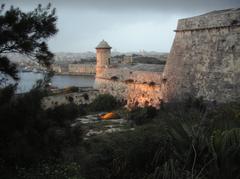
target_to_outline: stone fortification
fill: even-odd
[[[229,10],[215,11],[199,16],[179,20],[173,45],[169,54],[165,68],[161,65],[143,65],[136,64],[120,65],[110,64],[110,51],[111,47],[105,42],[101,42],[97,48],[97,62],[95,87],[104,93],[109,93],[122,99],[127,101],[128,106],[144,106],[149,105],[157,107],[163,102],[183,100],[188,97],[202,97],[206,100],[210,101],[225,102],[237,100],[240,98],[240,9],[231,9]]]
[[[96,54],[97,58],[96,73],[95,84],[95,88],[99,90],[102,94],[103,93],[111,94],[126,103],[128,107],[139,106],[151,106],[158,107],[162,101],[161,87],[163,66],[162,65],[138,64],[111,64],[110,58],[111,56],[111,48],[106,41],[102,41],[96,48],[97,52]]]
[[[99,93],[98,91],[91,88],[83,88],[78,91],[80,92],[66,93],[61,93],[50,96],[44,97],[42,100],[42,108],[46,110],[47,109],[51,108],[55,108],[55,107],[72,103],[79,105],[84,104],[90,104],[96,97]]]
[[[124,65],[112,66],[110,65],[106,68],[96,77],[95,82],[95,88],[99,89],[103,93],[109,93],[121,100],[126,101],[128,107],[139,106],[143,107],[144,106],[151,106],[158,107],[162,101],[161,87],[162,83],[162,75],[163,65],[138,64],[133,65]]]
[[[181,100],[189,96],[198,97],[202,96],[206,100],[222,102],[237,100],[240,96],[240,9],[232,9],[230,10],[216,11],[199,16],[186,19],[179,20],[174,41],[164,72],[164,77],[166,80],[165,88],[163,92],[164,97],[164,101]]]

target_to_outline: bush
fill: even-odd
[[[211,110],[208,115],[208,118],[212,121],[211,125],[212,124],[211,130],[222,130],[220,131],[228,130],[234,128],[240,128],[240,103],[232,102],[231,103],[223,104],[219,105]]]
[[[55,161],[43,161],[45,162],[40,162],[38,165],[33,168],[18,168],[17,171],[17,178],[19,178],[26,179],[24,178],[31,179],[35,179],[33,178],[42,179],[70,179],[68,178],[75,179],[83,179],[81,176],[81,169],[79,165],[77,163],[73,162]]]
[[[87,140],[81,141],[81,131],[77,128],[71,128],[70,124],[79,113],[83,113],[78,106],[71,104],[44,111],[40,108],[40,103],[41,99],[44,94],[38,91],[32,91],[25,95],[10,99],[0,103],[0,113],[1,117],[0,134],[0,168],[1,178],[74,178],[99,179],[103,178],[114,179],[130,178],[135,179],[143,178],[148,179],[185,179],[189,178],[204,179],[212,179],[239,178],[240,174],[239,165],[240,167],[240,107],[239,103],[230,103],[212,107],[208,109],[202,108],[201,102],[186,104],[185,102],[177,104],[171,104],[165,105],[158,111],[152,107],[144,108],[137,108],[128,113],[129,119],[139,124],[149,123],[145,125],[138,126],[132,131],[127,131],[109,134],[91,138]],[[116,100],[108,99],[113,97],[105,94],[97,98],[92,105],[108,104],[107,101],[117,105]],[[11,88],[9,88],[10,92],[4,92],[4,94],[11,94]],[[0,100],[2,94],[0,90]]]
[[[117,179],[130,178],[135,179],[144,178],[147,172],[153,172],[152,168],[152,163],[156,152],[160,147],[165,150],[164,152],[168,152],[167,138],[164,138],[160,131],[154,126],[149,126],[140,128],[135,131],[131,131],[120,133],[116,133],[105,136],[100,137],[96,137],[83,142],[85,152],[81,155],[80,166],[82,167],[83,175],[86,179],[97,179],[102,178]]]
[[[134,131],[131,131],[96,137],[84,142],[83,148],[85,152],[80,155],[82,171],[83,176],[87,179],[107,178],[112,179],[132,178],[133,179],[143,178],[150,179],[184,179],[188,178],[211,179],[239,178],[240,174],[239,168],[240,164],[240,128],[239,123],[235,122],[239,120],[240,105],[234,104],[225,104],[225,112],[222,105],[213,109],[204,110],[198,105],[185,106],[184,103],[171,105],[166,105],[160,110],[152,122],[146,125],[136,127]],[[155,115],[146,109],[137,108],[130,113],[135,121],[142,120],[150,119]],[[223,121],[227,121],[227,127],[222,128]],[[226,117],[227,114],[232,120]]]
[[[155,117],[157,113],[157,110],[153,107],[148,107],[142,108],[138,107],[132,110],[128,113],[128,120],[132,121],[137,125],[141,125],[152,121],[153,117]]]
[[[105,94],[101,94],[99,95],[98,95],[90,105],[90,110],[93,111],[110,111],[114,109],[118,106],[118,102],[115,97],[111,96],[113,95]]]
[[[21,166],[26,167],[34,165],[43,160],[48,160],[54,158],[61,158],[63,152],[66,148],[78,145],[81,140],[81,129],[79,126],[75,128],[69,126],[72,122],[81,111],[79,111],[79,107],[73,104],[58,107],[54,109],[50,109],[46,111],[41,108],[41,99],[45,96],[45,92],[37,89],[34,89],[28,93],[16,96],[12,96],[7,100],[0,101],[0,123],[1,121],[0,130],[0,166],[3,162],[3,168],[1,172],[9,169],[9,173],[14,173],[11,169],[15,170],[16,166],[21,167]],[[4,90],[12,90],[11,88]],[[10,94],[8,93],[4,92],[4,94]]]
[[[202,112],[205,112],[207,107],[207,106],[202,97],[196,98],[192,97],[188,97],[184,102],[184,105],[182,105],[186,108],[184,109],[196,109]]]

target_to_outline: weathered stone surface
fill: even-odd
[[[238,9],[231,9],[215,11],[209,13],[194,17],[183,19],[179,20],[177,28],[177,31],[188,30],[201,30],[213,28],[238,26],[239,24],[240,26],[240,8],[236,8]]]
[[[51,96],[45,97],[42,100],[42,108],[44,109],[53,108],[57,106],[63,105],[71,103],[74,103],[78,105],[83,104],[89,104],[95,99],[98,94],[99,96],[99,91],[92,89],[87,89],[87,90],[79,92],[64,94],[59,94]]]
[[[240,9],[236,9],[230,10],[209,13],[205,15],[200,16],[187,19],[179,20],[178,27],[172,48],[164,72],[164,76],[167,80],[163,90],[164,100],[170,101],[173,100],[180,100],[188,96],[198,97],[201,96],[206,100],[222,102],[237,100],[240,96]]]
[[[153,106],[158,108],[162,101],[161,84],[162,86],[162,72],[158,71],[134,71],[133,66],[129,67],[127,66],[123,67],[119,66],[120,67],[111,67],[107,68],[100,74],[96,77],[95,82],[95,88],[99,89],[101,93],[109,93],[116,97],[120,100],[126,101],[128,107],[139,106],[143,107],[146,106]],[[158,67],[162,69],[162,65],[154,65]],[[138,66],[138,70],[140,69]],[[146,67],[147,70],[147,64]]]

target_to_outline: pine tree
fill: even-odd
[[[58,32],[56,25],[57,18],[55,14],[55,8],[51,8],[51,4],[49,4],[45,7],[39,4],[37,8],[32,11],[28,12],[24,12],[17,8],[11,6],[9,10],[5,10],[3,5],[1,6],[0,11],[0,75],[1,73],[0,84],[6,77],[11,77],[15,80],[19,79],[18,78],[17,72],[17,65],[9,60],[7,56],[8,53],[17,53],[28,56],[31,60],[35,60],[40,64],[49,67],[52,62],[54,56],[52,52],[50,52],[47,44],[47,40]]]

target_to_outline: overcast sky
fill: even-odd
[[[95,51],[95,48],[102,39],[106,40],[113,48],[115,50],[123,52],[144,50],[149,51],[169,52],[172,44],[175,33],[172,31],[176,28],[178,19],[202,14],[209,11],[230,8],[236,8],[240,7],[240,0],[155,0],[47,0],[0,0],[0,2],[6,4],[7,9],[11,4],[24,10],[31,10],[36,7],[39,3],[46,5],[50,2],[57,10],[58,21],[57,25],[59,30],[58,34],[49,41],[50,49],[54,52],[76,52]]]

